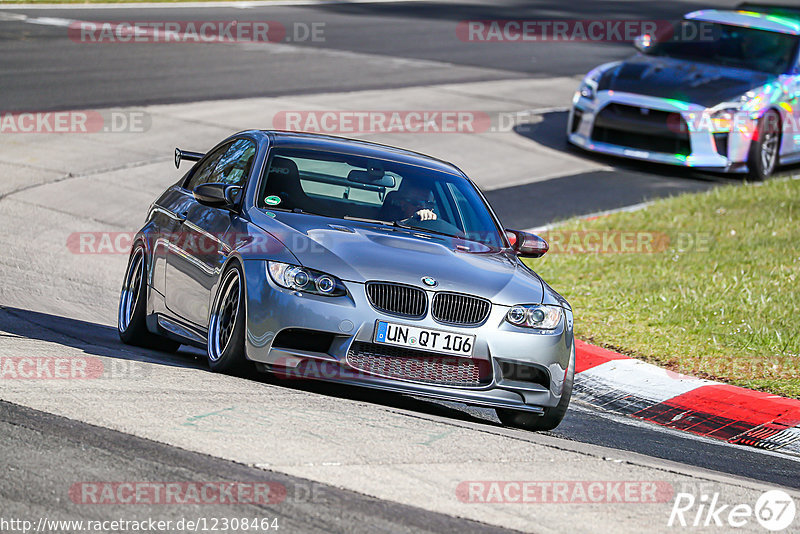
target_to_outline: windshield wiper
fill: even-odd
[[[399,221],[395,221],[391,224],[395,227],[409,230],[420,231],[443,236],[454,238],[459,238],[459,236],[444,232],[429,229],[422,227],[410,225],[404,223]]]
[[[366,218],[356,217],[344,215],[343,219],[346,220],[378,224],[386,226],[392,226],[392,223],[386,221]]]
[[[331,217],[331,216],[323,214],[313,212],[305,210],[306,209],[297,208],[293,208],[291,211],[294,213],[304,214],[309,215],[327,217]]]
[[[391,222],[380,220],[365,218],[348,216],[344,216],[344,220],[350,220],[360,222],[365,222],[407,230],[420,231],[433,234],[456,238],[462,238],[460,236],[416,226],[405,224],[399,221],[395,221]]]
[[[331,216],[318,213],[312,212],[299,208],[286,208],[269,206],[269,207],[260,208],[266,211],[278,211],[288,213],[293,213],[309,215],[315,216],[330,217]]]

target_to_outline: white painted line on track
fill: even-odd
[[[26,17],[23,19],[19,19],[23,22],[30,24],[63,27],[68,27],[74,22],[78,22],[70,19],[59,18],[53,17]]]
[[[0,12],[0,22],[9,21],[25,21],[28,17],[23,14],[4,12]]]
[[[567,169],[547,174],[543,174],[537,175],[534,181],[527,177],[521,180],[505,182],[498,185],[481,186],[481,190],[485,192],[490,191],[534,184],[534,183],[543,182],[555,179],[593,172],[612,171],[615,169],[609,166],[600,166],[586,170]],[[531,229],[524,231],[543,231],[560,225],[563,221]],[[591,214],[587,215],[583,215],[577,216],[581,218],[593,216],[597,214]]]
[[[556,112],[560,112],[569,111],[570,107],[568,106],[550,106],[552,107],[535,108],[529,109],[525,109],[515,112],[518,115],[539,115],[547,113]]]
[[[576,217],[584,220],[618,213],[639,211],[648,207],[654,203],[654,201],[644,202],[609,210],[600,211],[578,216]],[[556,228],[564,223],[564,221],[553,223],[524,230],[527,232],[535,233],[550,230]]]

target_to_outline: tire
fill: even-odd
[[[168,352],[175,352],[180,347],[180,343],[154,334],[148,330],[146,325],[147,303],[146,265],[147,258],[144,246],[139,242],[134,245],[129,260],[120,296],[118,311],[118,333],[121,341],[126,344]]]
[[[771,175],[777,165],[781,138],[780,116],[776,112],[771,110],[766,113],[759,119],[756,133],[752,141],[747,163],[748,169],[748,176],[751,181],[763,181]]]
[[[560,423],[566,414],[573,388],[575,363],[575,353],[574,347],[570,358],[569,367],[565,380],[562,395],[558,404],[554,407],[545,408],[544,414],[540,415],[525,411],[511,409],[497,408],[496,411],[498,417],[503,425],[520,428],[532,431],[546,431],[555,429]]]
[[[235,263],[224,271],[210,314],[207,343],[207,355],[210,369],[215,372],[237,375],[247,374],[252,366],[246,358],[244,346],[246,306],[244,296],[244,279],[241,268]]]

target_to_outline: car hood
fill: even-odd
[[[462,240],[355,221],[276,211],[273,218],[261,212],[252,221],[283,242],[303,266],[332,274],[346,281],[362,283],[369,281],[390,281],[428,289],[421,281],[423,277],[433,277],[438,283],[435,289],[471,294],[491,300],[494,304],[542,303],[544,287],[541,279],[509,252],[491,250],[482,245]]]
[[[766,73],[663,57],[646,56],[642,55],[617,64],[602,74],[598,82],[598,90],[610,90],[671,99],[711,107],[726,101],[735,100],[746,92],[770,82],[776,77]]]

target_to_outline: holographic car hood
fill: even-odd
[[[735,100],[746,92],[764,85],[775,79],[773,75],[749,70],[712,65],[663,57],[656,57],[640,55],[612,67],[602,74],[598,82],[598,92],[608,90],[631,93],[697,104],[707,107],[711,107],[726,101]]]

